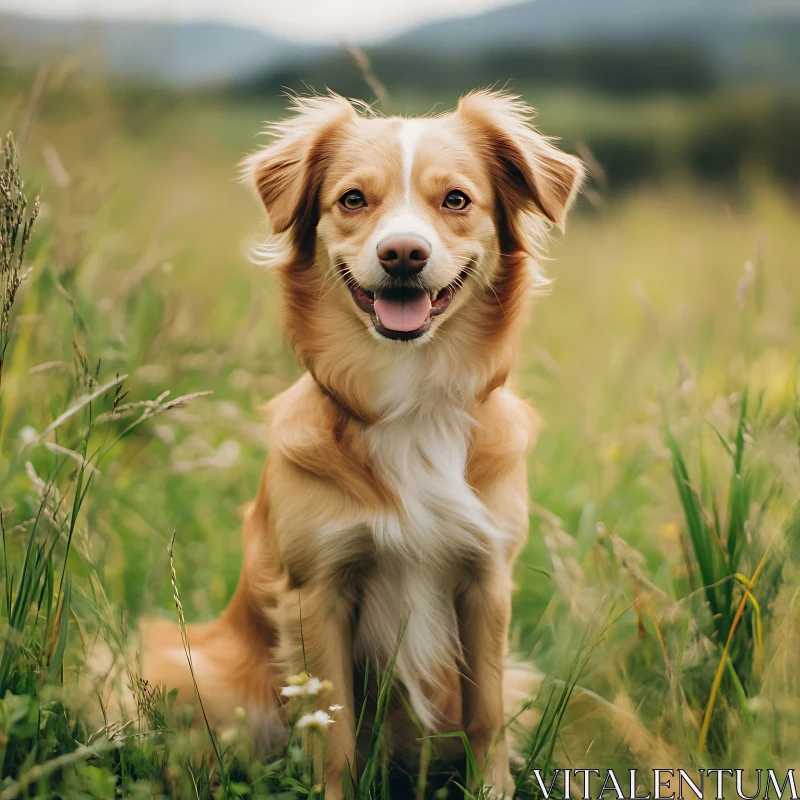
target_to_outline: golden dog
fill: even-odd
[[[200,694],[213,721],[222,721],[242,705],[257,732],[265,735],[280,712],[280,690],[288,675],[305,670],[334,684],[330,702],[342,707],[327,731],[327,796],[339,798],[356,769],[355,693],[366,660],[383,667],[394,658],[394,675],[414,715],[427,732],[465,730],[485,781],[500,793],[513,793],[504,728],[504,678],[513,562],[525,542],[528,526],[526,455],[536,427],[531,410],[506,385],[528,298],[544,280],[537,262],[551,223],[561,227],[584,175],[582,163],[531,127],[532,109],[508,94],[480,90],[463,97],[453,112],[423,119],[382,118],[335,95],[294,100],[293,115],[273,127],[274,141],[247,161],[247,168],[268,213],[272,236],[266,251],[275,262],[283,299],[286,332],[307,373],[270,404],[270,451],[257,496],[245,518],[242,576],[232,601],[217,622],[188,628]],[[193,688],[177,627],[152,622],[143,628],[143,676],[193,698]],[[397,721],[389,727],[401,747],[417,737],[414,728]]]

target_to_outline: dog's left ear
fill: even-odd
[[[552,140],[538,132],[530,123],[536,112],[517,97],[504,92],[475,91],[460,99],[457,112],[473,129],[488,152],[494,155],[494,183],[508,214],[515,208],[533,207],[535,211],[562,229],[569,209],[577,194],[585,176],[585,167],[580,159],[562,151],[553,144]]]
[[[357,117],[351,102],[340,96],[331,94],[327,96],[294,98],[290,117],[271,126],[268,132],[275,137],[271,143],[245,160],[243,165],[245,177],[254,184],[266,208],[272,232],[279,233],[290,231],[297,242],[308,240],[317,223],[317,197],[324,173],[338,130]]]

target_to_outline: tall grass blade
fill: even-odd
[[[56,634],[47,673],[50,680],[54,682],[61,679],[64,656],[67,640],[68,624],[71,606],[71,575],[67,573],[64,589],[55,624]]]
[[[711,693],[706,707],[698,741],[698,752],[702,753],[705,749],[714,707],[724,671],[728,662],[728,655],[736,629],[742,617],[748,598],[745,592],[740,602],[731,626],[729,634],[724,646],[721,659],[712,684]],[[767,561],[770,551],[769,547],[764,553],[754,573],[747,586],[748,592],[752,592],[757,580]]]

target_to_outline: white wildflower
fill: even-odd
[[[316,696],[320,691],[322,687],[322,681],[315,677],[310,677],[303,683],[294,683],[283,687],[280,694],[285,697],[308,696]]]
[[[330,693],[333,687],[330,681],[322,680],[302,672],[299,676],[290,676],[288,680],[288,684],[281,689],[281,695],[288,698],[302,696],[312,697],[319,695],[324,696]]]
[[[326,727],[334,722],[333,718],[326,712],[321,710],[318,710],[310,714],[307,714],[301,717],[296,724],[296,727],[301,730],[307,729],[316,730],[322,730]]]

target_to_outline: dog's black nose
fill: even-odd
[[[430,256],[430,245],[426,240],[418,236],[406,235],[394,235],[384,239],[377,245],[377,256],[385,271],[393,277],[406,277],[414,275],[422,270]]]

